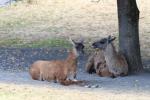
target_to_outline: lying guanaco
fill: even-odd
[[[122,76],[124,76],[128,74],[128,66],[127,62],[125,58],[121,53],[116,51],[115,47],[112,42],[113,41],[115,40],[115,37],[109,36],[106,38],[104,38],[99,41],[96,42],[92,44],[94,48],[99,48],[103,50],[104,52],[104,56],[106,61],[106,65],[107,65],[109,70],[113,75],[113,77]]]
[[[50,81],[54,80],[52,81],[58,82],[63,85],[78,84],[79,82],[80,81],[76,81],[77,65],[77,60],[79,55],[78,52],[83,52],[84,46],[82,43],[78,42],[76,42],[70,39],[70,43],[71,42],[73,46],[73,50],[72,48],[69,53],[67,58],[63,60],[52,60],[48,61],[40,60],[34,62],[30,67],[29,72],[32,78],[32,79],[37,80],[45,81],[44,80]],[[73,80],[69,79],[67,78],[73,78]]]

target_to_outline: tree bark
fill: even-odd
[[[127,60],[129,67],[129,72],[138,72],[143,70],[143,68],[141,58],[140,50],[139,35],[139,11],[136,2],[136,0],[117,0],[118,13],[119,29],[119,51],[124,54]]]

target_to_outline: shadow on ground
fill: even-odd
[[[58,59],[62,59],[66,57],[67,55],[67,49],[53,48],[1,48],[0,51],[0,70],[1,68],[0,75],[0,82],[3,83],[23,84],[26,84],[40,86],[45,85],[50,87],[71,89],[75,88],[76,90],[77,88],[83,90],[88,89],[85,87],[73,86],[65,87],[55,83],[51,82],[43,82],[32,80],[28,73],[28,69],[31,63],[32,63],[35,61],[40,59],[45,60]],[[77,76],[79,80],[86,80],[88,81],[90,85],[97,85],[100,87],[96,88],[90,88],[90,90],[100,91],[101,90],[107,90],[115,92],[119,92],[132,91],[139,92],[146,91],[150,92],[150,83],[149,76],[150,78],[150,73],[141,73],[132,75],[125,77],[119,77],[114,79],[105,77],[100,77],[94,74],[91,75],[86,73],[84,69],[85,63],[87,59],[87,55],[81,55],[79,58],[78,74]],[[150,64],[148,63],[146,62],[146,64]]]

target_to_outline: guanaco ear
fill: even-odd
[[[84,43],[84,39],[82,38],[80,38],[78,42],[83,44]]]
[[[76,41],[74,40],[71,41],[75,44],[83,44],[84,42],[85,41],[81,38]]]
[[[110,41],[112,42],[113,41],[117,38],[116,37],[112,37]]]
[[[109,35],[108,38],[109,41],[111,39],[111,35]]]
[[[116,37],[109,35],[108,38],[108,43],[110,43],[116,39]]]

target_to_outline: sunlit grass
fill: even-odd
[[[71,47],[71,45],[67,40],[63,39],[47,39],[45,40],[41,40],[32,42],[24,46],[31,47],[35,47],[33,48],[40,47],[62,47],[67,48]]]
[[[67,40],[60,38],[55,38],[40,40],[38,40],[27,43],[24,41],[20,39],[16,38],[17,39],[6,39],[0,40],[0,47],[11,47],[20,48],[24,47],[25,49],[25,47],[34,48],[38,48],[43,47],[41,48],[48,47],[55,47],[70,48],[71,46],[71,45]]]

